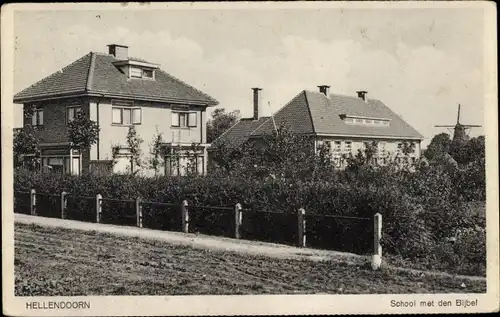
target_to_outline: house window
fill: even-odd
[[[138,125],[142,123],[142,112],[141,108],[121,107],[116,107],[112,106],[112,123],[122,125]]]
[[[186,128],[187,127],[197,127],[197,113],[195,112],[181,112],[173,111],[171,117],[171,126],[174,127]]]
[[[344,146],[344,154],[350,154],[352,150],[352,142],[350,141],[345,141]]]
[[[137,67],[131,67],[130,70],[130,77],[133,78],[140,78],[153,79],[154,77],[154,70],[150,69],[144,69]]]
[[[31,118],[31,122],[32,126],[43,126],[43,109],[35,109]]]
[[[82,107],[80,106],[70,106],[72,107],[67,107],[67,123],[68,123],[74,120],[77,114],[78,113],[82,111]]]
[[[378,156],[380,160],[381,163],[385,164],[386,162],[386,154],[387,156],[386,149],[386,142],[382,141],[378,143]]]
[[[142,76],[145,78],[153,78],[153,70],[150,70],[144,69],[142,73]]]
[[[398,143],[397,148],[397,152],[395,152],[399,155],[402,154],[403,145],[402,143]]]

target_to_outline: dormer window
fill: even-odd
[[[154,75],[154,74],[153,70],[145,69],[144,68],[142,74],[143,78],[148,78],[152,79]]]
[[[137,67],[130,67],[130,77],[133,78],[139,78],[154,79],[154,70],[150,69],[145,69]]]
[[[129,79],[130,78],[150,79],[155,80],[155,70],[159,68],[159,65],[136,59],[129,59],[127,60],[121,60],[113,62],[114,65],[120,69],[123,73],[128,74]]]
[[[382,118],[366,117],[352,115],[342,114],[340,116],[344,123],[352,125],[357,125],[378,126],[389,126],[391,119],[386,118]]]

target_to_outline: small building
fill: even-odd
[[[415,160],[421,156],[421,143],[423,136],[381,101],[369,98],[367,91],[357,91],[357,96],[348,96],[329,93],[330,86],[323,85],[318,87],[320,91],[311,91],[303,90],[274,114],[274,122],[287,125],[292,133],[310,136],[316,150],[323,144],[329,152],[337,167],[345,166],[345,155],[354,154],[375,142],[377,146],[375,157],[379,164],[383,164],[392,159],[400,160],[404,158]],[[241,120],[213,142],[213,151],[218,142],[223,142],[232,146],[240,146],[248,140],[257,140],[264,135],[273,133],[274,125],[272,118],[259,116],[261,104],[260,97],[261,88],[253,88],[253,117]],[[414,151],[407,156],[403,155],[404,143],[414,144]]]
[[[127,46],[111,44],[107,53],[90,52],[64,68],[26,88],[14,96],[14,103],[23,104],[25,114],[24,125],[31,124],[40,142],[42,166],[57,172],[79,174],[83,170],[90,170],[108,166],[113,156],[113,148],[118,149],[113,170],[117,172],[125,172],[133,168],[130,158],[131,154],[126,145],[126,136],[130,127],[134,126],[138,135],[144,140],[141,147],[144,161],[150,154],[149,144],[157,132],[162,134],[166,151],[165,166],[161,168],[161,174],[182,175],[188,163],[187,153],[192,147],[193,142],[197,144],[196,169],[201,174],[205,173],[207,164],[207,150],[206,136],[207,108],[219,104],[215,99],[160,69],[160,65],[138,58],[129,57]],[[83,151],[71,150],[68,135],[68,124],[80,110],[98,124],[100,131],[97,143],[88,150]],[[152,172],[142,168],[140,173]],[[168,156],[175,149],[177,154]]]

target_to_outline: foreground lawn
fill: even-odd
[[[211,294],[218,295],[241,294],[306,294],[323,293],[336,294],[403,293],[477,293],[486,291],[486,282],[463,280],[451,277],[420,276],[398,271],[382,270],[374,272],[370,268],[333,262],[315,262],[307,260],[284,260],[218,251],[202,250],[155,241],[121,237],[108,234],[42,227],[34,225],[15,224],[15,295],[20,296],[36,296],[119,295],[192,295]]]

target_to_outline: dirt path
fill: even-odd
[[[122,226],[90,223],[52,218],[48,218],[21,214],[15,214],[15,223],[34,224],[47,227],[52,227],[88,231],[93,231],[101,233],[114,234],[122,236],[161,241],[175,245],[188,246],[194,248],[206,250],[216,250],[241,253],[252,255],[258,255],[281,259],[297,259],[317,261],[331,261],[357,265],[370,262],[368,257],[354,254],[335,251],[293,247],[285,245],[254,241],[230,239],[230,238],[210,236],[198,234],[186,234],[177,232],[161,231],[144,228]],[[473,276],[456,276],[442,272],[434,272],[403,268],[389,267],[391,269],[407,272],[411,274],[420,275],[422,274],[446,277],[456,277],[461,279],[478,280],[486,280],[486,278]]]

